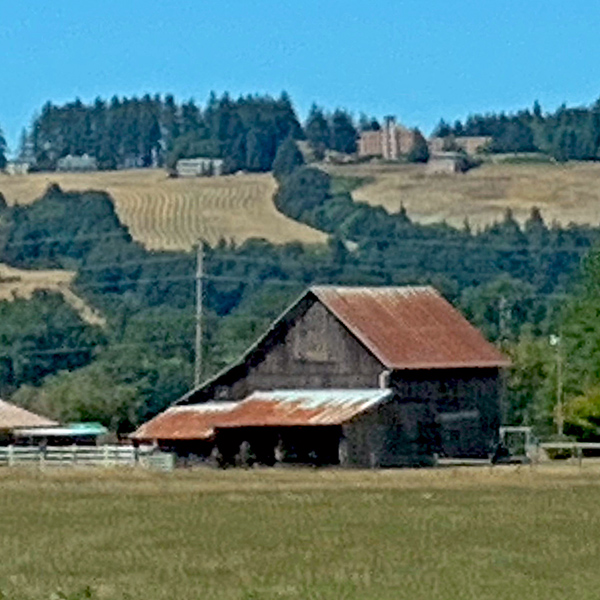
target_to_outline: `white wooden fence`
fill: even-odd
[[[175,456],[170,453],[160,452],[150,447],[135,448],[131,446],[105,445],[101,446],[49,446],[45,448],[34,446],[10,446],[0,447],[0,466],[39,466],[39,468],[73,466],[91,467],[98,466],[105,467],[128,466],[132,467],[137,466],[164,471],[172,471],[175,464]]]

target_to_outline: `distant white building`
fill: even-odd
[[[77,155],[70,155],[70,154],[62,158],[58,159],[56,169],[59,171],[96,171],[98,167],[96,158],[88,155],[89,154]]]
[[[177,176],[182,177],[222,176],[223,172],[223,159],[206,158],[200,157],[199,158],[187,159],[181,159],[177,161],[175,169]]]
[[[26,161],[16,160],[14,161],[9,161],[6,165],[5,170],[6,174],[11,175],[23,175],[28,173],[32,165]]]

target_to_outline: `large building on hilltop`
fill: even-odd
[[[294,303],[237,362],[182,398],[170,408],[142,426],[132,436],[138,442],[152,442],[183,454],[207,456],[214,452],[231,463],[246,450],[260,462],[271,464],[278,460],[373,467],[386,467],[430,463],[435,453],[451,457],[485,457],[495,449],[500,421],[500,372],[509,362],[432,287],[313,287]]]
[[[397,160],[402,156],[408,154],[412,149],[415,143],[415,132],[402,126],[397,124],[394,117],[386,117],[382,128],[374,131],[364,131],[360,133],[358,144],[358,155],[363,158],[372,157],[380,157],[386,160]]]

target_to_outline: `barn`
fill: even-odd
[[[510,363],[497,349],[432,287],[355,287],[321,286],[308,289],[237,362],[179,400],[170,408],[142,426],[132,436],[136,442],[151,442],[182,455],[215,456],[227,464],[250,458],[267,465],[279,461],[371,467],[387,467],[430,463],[436,454],[451,457],[487,457],[496,445],[500,422],[501,372]]]

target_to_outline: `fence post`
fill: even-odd
[[[10,467],[14,466],[14,447],[11,443],[8,447],[8,466]]]
[[[103,458],[104,466],[105,468],[109,467],[109,448],[107,445],[103,445]]]

